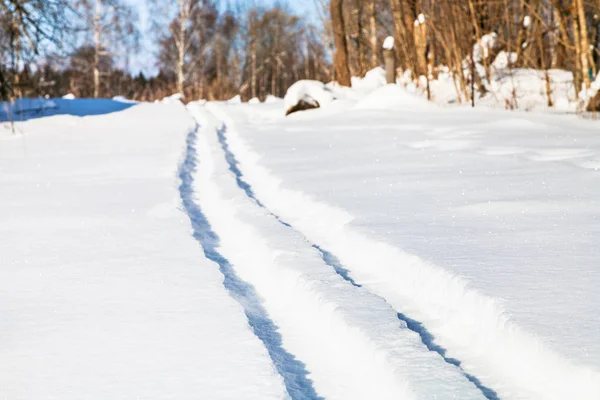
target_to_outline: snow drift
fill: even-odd
[[[412,111],[434,109],[436,105],[428,101],[424,98],[409,92],[401,86],[394,84],[390,84],[375,90],[358,102],[354,108],[359,109],[399,110],[410,110]]]

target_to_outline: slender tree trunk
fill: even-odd
[[[386,84],[392,84],[396,83],[396,56],[395,52],[393,48],[389,49],[384,49],[383,52],[385,64],[386,76]]]
[[[334,36],[335,50],[334,62],[335,66],[337,82],[343,86],[351,86],[350,72],[349,70],[348,53],[343,15],[343,4],[342,0],[331,0],[330,8],[332,20],[332,27]]]
[[[395,46],[397,53],[400,57],[400,65],[404,68],[411,68],[414,74],[415,71],[415,66],[413,60],[413,53],[410,47],[409,37],[405,23],[401,2],[401,0],[389,0],[394,24],[395,40]]]
[[[575,48],[576,55],[575,60],[575,71],[574,78],[575,84],[576,94],[578,94],[582,88],[583,81],[585,73],[583,73],[584,70],[582,64],[583,59],[582,54],[583,52],[581,48],[580,32],[578,20],[576,16],[573,19],[573,33]]]
[[[251,84],[252,98],[258,97],[257,96],[257,56],[256,52],[257,52],[255,39],[251,46],[251,58],[252,62],[251,67]]]
[[[371,68],[377,67],[378,63],[378,56],[377,35],[376,10],[375,10],[376,0],[369,0],[369,11],[370,33],[371,59]]]
[[[100,94],[100,52],[102,51],[101,40],[101,28],[100,24],[101,12],[101,0],[96,0],[95,4],[94,25],[94,53],[93,76],[94,91],[93,96],[94,98],[98,98]]]
[[[179,8],[179,25],[178,27],[176,45],[178,53],[176,73],[177,77],[177,92],[181,93],[184,97],[184,91],[185,75],[184,71],[186,47],[185,38],[185,31],[186,23],[189,17],[188,13],[187,2],[184,0],[179,0],[178,4]]]
[[[577,8],[579,20],[580,38],[581,42],[580,46],[581,50],[581,55],[580,53],[583,78],[583,82],[586,89],[589,89],[591,85],[591,80],[589,75],[590,65],[589,61],[590,59],[590,47],[588,35],[587,24],[583,2],[583,0],[575,0]]]

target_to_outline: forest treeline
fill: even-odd
[[[510,55],[510,68],[531,68],[543,71],[562,69],[572,72],[575,92],[589,88],[600,69],[600,0],[314,0],[317,15],[303,16],[294,12],[293,3],[280,3],[271,7],[257,6],[248,1],[228,2],[226,7],[215,0],[148,0],[146,5],[150,19],[142,30],[137,11],[124,0],[0,0],[0,86],[2,98],[47,95],[53,97],[71,93],[79,97],[108,97],[120,95],[139,100],[155,100],[179,91],[187,99],[227,99],[239,94],[245,99],[270,95],[282,96],[292,83],[300,79],[335,80],[342,85],[351,85],[350,76],[363,76],[369,69],[382,64],[381,45],[386,36],[393,36],[399,69],[416,82],[434,80],[440,70],[449,71],[462,98],[466,100],[484,93],[492,73],[490,65],[502,50]],[[135,59],[154,60],[147,70],[158,71],[153,77],[130,73],[130,65]],[[140,44],[149,41],[157,44],[156,54],[150,54]]]

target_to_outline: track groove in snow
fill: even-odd
[[[276,219],[248,195],[248,187],[239,186],[220,146],[217,134],[220,123],[208,113],[193,104],[188,106],[203,128],[199,138],[198,155],[200,162],[197,175],[197,188],[198,200],[210,224],[221,239],[219,252],[227,257],[240,277],[252,285],[262,299],[266,311],[280,329],[284,347],[297,356],[306,366],[318,394],[328,399],[389,399],[438,398],[484,399],[481,391],[467,379],[459,368],[444,361],[440,355],[427,349],[416,332],[411,331],[384,300],[346,281],[324,262],[322,253],[310,245],[302,235]]]
[[[402,310],[420,321],[430,334],[435,336],[437,346],[444,346],[444,358],[463,360],[462,367],[470,374],[476,375],[487,386],[492,387],[500,398],[513,399],[600,399],[600,374],[592,368],[576,364],[547,346],[535,336],[525,331],[510,320],[496,300],[470,288],[464,280],[433,264],[385,243],[375,241],[348,225],[353,218],[345,212],[314,200],[303,193],[282,188],[280,180],[260,164],[259,156],[249,148],[234,127],[231,119],[217,104],[209,104],[210,109],[230,126],[227,135],[228,145],[239,163],[245,179],[260,200],[269,210],[285,219],[306,237],[334,253],[348,269],[356,283],[387,300],[397,310]]]
[[[349,272],[335,255],[313,243],[300,232],[296,230],[293,226],[271,211],[255,196],[251,185],[245,181],[234,154],[230,151],[225,135],[228,126],[224,123],[217,133],[218,137],[230,170],[234,175],[239,188],[243,190],[249,198],[255,201],[258,206],[263,208],[278,221],[285,226],[297,232],[316,250],[317,250],[326,264],[333,268],[335,272],[352,285],[356,287],[363,287],[353,280]],[[429,350],[437,353],[448,363],[460,368],[463,372],[466,378],[474,384],[483,394],[489,400],[498,400],[498,393],[482,384],[480,380],[471,374],[466,373],[461,366],[461,362],[454,358],[449,358],[446,354],[447,350],[435,343],[435,338],[420,322],[408,317],[398,311],[398,319],[404,322],[408,328],[419,335],[423,343]]]
[[[256,197],[250,184],[245,181],[235,156],[229,148],[226,137],[227,125],[223,122],[222,127],[218,129],[217,135],[226,160],[229,166],[229,170],[234,174],[238,187],[244,191],[248,197],[255,201],[256,204],[264,209],[283,225],[295,231],[305,239],[313,248],[317,250],[326,264],[333,268],[335,272],[345,280],[355,287],[362,287],[352,279],[348,270],[344,267],[336,256],[328,251],[313,243],[290,224],[264,206]],[[408,328],[419,335],[423,343],[429,350],[437,353],[442,357],[444,361],[461,369],[467,379],[473,383],[483,394],[489,400],[499,400],[498,396],[496,392],[490,388],[482,384],[480,380],[471,374],[466,373],[462,368],[459,360],[452,358],[446,357],[447,350],[435,343],[434,337],[421,323],[399,312],[397,312],[398,319],[404,322]]]
[[[201,245],[207,258],[217,263],[224,278],[223,284],[233,298],[243,307],[249,323],[255,334],[264,344],[277,370],[283,379],[288,393],[292,399],[320,399],[315,392],[304,365],[282,347],[282,340],[277,327],[269,317],[262,306],[260,300],[257,296],[253,287],[238,277],[228,260],[219,251],[219,238],[213,231],[202,210],[196,203],[194,199],[194,177],[196,170],[196,150],[195,146],[198,127],[188,134],[185,157],[180,169],[180,194],[186,212],[191,220],[194,236]]]

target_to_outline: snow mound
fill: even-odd
[[[295,106],[302,101],[308,104],[313,105],[316,107],[322,107],[332,102],[335,98],[331,90],[322,82],[314,80],[301,80],[291,85],[284,98],[284,107],[286,111]]]
[[[382,87],[372,92],[356,104],[355,109],[377,109],[388,110],[409,109],[412,111],[422,109],[429,109],[435,107],[432,103],[421,97],[410,93],[400,85],[391,84]]]
[[[165,104],[170,104],[179,102],[179,103],[183,102],[183,98],[184,98],[183,94],[179,93],[175,93],[162,99],[161,102]]]
[[[508,68],[516,63],[518,58],[518,54],[514,52],[509,53],[504,51],[498,53],[491,66],[497,70],[503,70]]]
[[[265,103],[270,104],[276,103],[281,101],[284,100],[279,97],[271,95],[267,95],[265,101]]]
[[[61,97],[64,99],[68,100],[72,100],[76,98],[76,96],[74,94],[70,93],[68,94],[67,94]]]
[[[259,104],[261,103],[259,99],[256,97],[254,97],[248,101],[248,104]]]
[[[241,104],[242,102],[242,100],[240,95],[237,95],[227,101],[228,104]]]
[[[352,89],[365,92],[367,91],[370,92],[386,85],[386,74],[385,70],[381,67],[376,67],[366,73],[364,78],[352,77]]]
[[[137,101],[129,99],[128,99],[125,97],[120,95],[112,97],[112,100],[125,103],[137,103]]]

